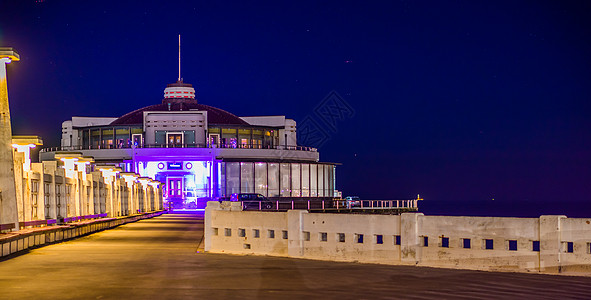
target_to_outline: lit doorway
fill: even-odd
[[[135,147],[143,147],[143,138],[142,134],[132,134],[132,142]]]
[[[211,148],[219,148],[220,144],[220,135],[218,134],[210,134],[209,137],[209,144]]]
[[[183,140],[183,136],[182,132],[167,132],[166,137],[167,135],[167,143],[168,147],[182,147],[184,141]]]
[[[183,208],[184,204],[183,185],[183,177],[167,177],[167,200],[172,203],[173,208]]]

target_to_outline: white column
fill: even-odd
[[[1,57],[0,60],[0,224],[14,224],[17,231],[19,227],[15,182],[13,152],[11,145],[12,141],[12,136],[8,96],[6,72],[6,64],[10,63],[11,59],[7,57]]]

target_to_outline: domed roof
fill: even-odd
[[[162,104],[158,104],[145,107],[139,109],[126,114],[111,123],[110,125],[122,125],[143,124],[143,111],[188,111],[192,110],[207,111],[207,120],[208,124],[237,125],[249,125],[249,124],[235,115],[224,110],[207,105],[199,104],[194,99],[164,99]]]

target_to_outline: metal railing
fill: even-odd
[[[194,143],[187,144],[153,144],[131,145],[127,144],[109,145],[70,146],[50,147],[40,149],[40,152],[72,151],[81,150],[94,150],[117,149],[149,148],[210,148],[233,149],[259,149],[282,150],[304,151],[317,152],[317,148],[302,146],[265,146],[257,144],[248,144],[226,145],[217,145]]]
[[[44,220],[35,220],[31,221],[19,222],[20,229],[31,227],[38,227],[54,225],[58,223],[58,219],[48,219]],[[63,218],[63,223],[69,223],[84,220],[103,218],[107,217],[106,213],[102,214],[98,214],[81,216],[69,217]]]
[[[412,210],[418,210],[418,200],[361,200],[359,205],[351,205],[351,203],[346,200],[302,200],[280,201],[266,201],[240,201],[243,209],[244,210],[280,211],[287,210],[301,209],[314,210],[370,210],[393,210],[397,209]]]

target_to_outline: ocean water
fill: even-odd
[[[591,218],[591,200],[585,203],[570,201],[559,201],[550,203],[546,202],[524,201],[517,201],[513,202],[503,201],[456,201],[434,200],[419,201],[419,211],[427,215],[475,216],[510,217],[538,217],[542,215],[565,215],[572,218]]]

